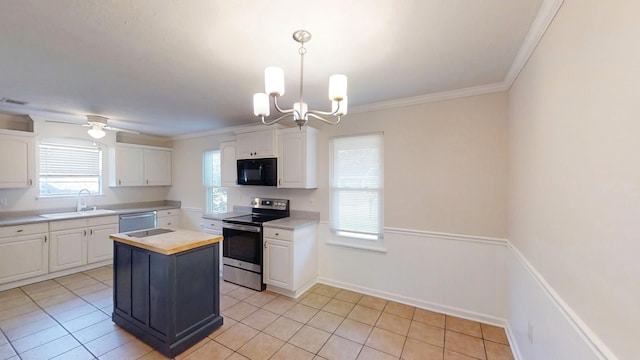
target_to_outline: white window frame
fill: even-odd
[[[104,152],[101,146],[83,139],[59,138],[50,138],[39,141],[37,154],[38,158],[38,198],[49,198],[72,197],[76,197],[79,191],[87,187],[83,186],[72,193],[42,193],[41,189],[43,177],[48,176],[55,177],[67,173],[69,178],[83,176],[90,178],[97,176],[98,185],[97,186],[97,191],[90,191],[92,196],[99,196],[103,195],[103,175],[104,171],[103,166],[103,160]],[[74,162],[70,159],[63,159],[63,162],[70,165],[70,167],[62,170],[57,176],[55,172],[50,170],[48,174],[43,175],[43,167],[46,167],[44,156],[44,147],[58,147],[68,151],[73,151],[73,149],[78,149],[78,151],[97,151],[97,160],[96,167],[93,171],[87,172],[83,175],[78,174],[78,169],[73,169]]]
[[[205,188],[205,213],[223,213],[227,212],[228,200],[228,191],[227,187],[221,187],[221,150],[209,150],[203,152],[202,163],[202,171],[203,177],[202,181]],[[224,207],[221,209],[214,209],[213,202],[213,195],[217,192],[221,194],[225,197]],[[213,157],[217,157],[217,161],[220,167],[218,172],[218,176],[215,176],[213,169]]]
[[[383,242],[384,226],[384,138],[382,132],[334,137],[330,139],[330,204],[331,208],[330,215],[330,226],[332,237],[327,243],[331,245],[337,245],[360,249],[382,252],[386,252]],[[336,142],[352,139],[362,138],[365,137],[375,137],[371,139],[377,142],[379,151],[379,173],[378,186],[368,186],[363,183],[363,187],[354,187],[353,185],[346,187],[339,187],[337,183],[336,165]],[[359,231],[352,229],[341,229],[339,222],[341,212],[346,210],[340,208],[338,195],[346,192],[358,192],[367,193],[376,192],[378,201],[376,230],[372,232],[370,231]]]

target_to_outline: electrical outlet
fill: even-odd
[[[533,325],[530,320],[528,323],[527,336],[531,344],[533,344],[534,333],[534,329]]]

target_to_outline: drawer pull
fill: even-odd
[[[16,231],[19,233],[24,231],[22,230],[24,229],[20,229]]]
[[[45,244],[47,241],[47,237],[45,234],[44,239]]]

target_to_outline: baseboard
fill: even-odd
[[[373,296],[400,303],[436,312],[480,322],[501,327],[506,327],[507,323],[506,319],[500,318],[493,316],[479,313],[445,305],[408,297],[364,287],[358,285],[341,282],[322,277],[319,277],[318,282],[324,284]]]

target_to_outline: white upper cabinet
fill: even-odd
[[[238,133],[236,139],[236,159],[259,158],[276,157],[277,150],[276,141],[276,130],[273,129],[243,133]]]
[[[0,134],[0,188],[25,188],[30,187],[34,184],[35,166],[35,141],[32,135],[25,136],[21,135],[6,135]]]
[[[110,172],[109,176],[110,182],[109,186],[140,186],[144,184],[144,152],[142,148],[124,147],[115,147],[110,149],[110,157],[109,161],[110,167]]]
[[[237,184],[237,172],[236,149],[236,142],[220,142],[221,168],[221,186],[225,187],[236,186]]]
[[[118,146],[110,148],[109,171],[109,186],[115,187],[126,186],[150,186],[171,185],[171,149],[155,149],[144,147],[118,145]]]
[[[171,151],[163,150],[156,150],[144,149],[144,161],[145,185],[153,186],[156,185],[171,185]]]
[[[278,136],[278,188],[301,188],[308,189],[317,188],[317,129],[306,126],[301,129],[295,128],[280,130]]]

